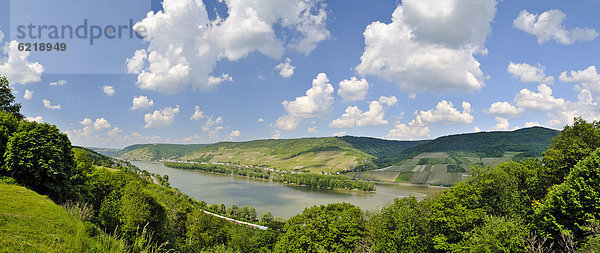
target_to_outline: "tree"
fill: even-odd
[[[394,202],[385,207],[378,213],[372,216],[368,223],[368,227],[370,238],[372,244],[370,248],[372,252],[428,252],[432,251],[431,243],[428,239],[426,218],[428,210],[413,197],[408,198],[395,199]]]
[[[275,252],[353,252],[359,241],[365,235],[365,222],[361,209],[348,203],[338,203],[325,206],[324,205],[307,208],[300,214],[290,218],[285,226],[286,233],[282,235],[275,247]]]
[[[151,195],[144,191],[143,186],[140,182],[130,182],[123,191],[123,196],[121,197],[120,204],[119,218],[122,225],[122,230],[128,239],[133,239],[133,237],[140,234],[145,227],[155,238],[160,238],[163,232],[164,224],[166,220],[166,215],[165,208],[154,199]]]
[[[552,139],[552,143],[546,152],[543,153],[543,161],[548,170],[545,174],[545,182],[546,188],[562,183],[573,167],[581,160],[587,156],[600,146],[600,122],[587,122],[581,118],[575,118],[572,126],[565,126],[558,136]]]
[[[3,158],[10,137],[13,133],[17,131],[19,124],[19,120],[13,115],[7,112],[0,111],[0,154]],[[3,159],[0,159],[0,175],[4,171],[3,167],[4,163]]]
[[[571,235],[577,243],[581,243],[588,231],[587,226],[600,220],[600,149],[596,149],[592,154],[575,165],[563,183],[550,189],[546,199],[535,212],[534,221],[535,227],[542,235],[546,235],[555,240],[559,239],[561,233]]]
[[[20,113],[21,106],[19,103],[15,103],[15,97],[12,93],[12,89],[10,88],[9,83],[6,77],[0,75],[0,110],[7,112],[15,116],[17,119],[21,120],[25,117]]]
[[[527,228],[522,223],[517,220],[507,218],[491,216],[487,216],[483,225],[474,229],[469,233],[468,238],[463,244],[464,248],[471,252],[525,252],[525,238],[527,235]]]
[[[22,121],[19,126],[18,130],[9,139],[6,152],[4,155],[7,173],[19,183],[41,194],[47,195],[51,198],[60,203],[74,197],[71,183],[71,179],[74,175],[75,165],[71,144],[66,134],[61,133],[57,127],[46,123],[40,124],[34,122]]]

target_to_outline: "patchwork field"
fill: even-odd
[[[368,172],[357,172],[347,173],[349,176],[363,179],[393,182],[399,182],[419,184],[438,185],[451,185],[461,180],[469,174],[470,170],[473,166],[496,166],[501,163],[509,161],[519,153],[510,153],[500,157],[480,157],[466,156],[469,154],[450,154],[442,152],[433,152],[420,154],[410,159],[407,159],[396,165],[386,167]]]

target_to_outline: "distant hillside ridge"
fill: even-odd
[[[405,141],[389,140],[367,137],[344,136],[340,137],[318,137],[287,139],[266,139],[238,142],[222,142],[211,144],[138,144],[127,147],[117,153],[118,157],[136,160],[152,160],[171,159],[201,162],[233,162],[245,164],[262,165],[280,169],[299,170],[305,169],[315,172],[328,172],[358,170],[362,171],[376,169],[398,164],[405,160],[427,153],[441,152],[473,157],[501,157],[509,153],[511,157],[519,158],[532,157],[539,157],[559,131],[541,127],[533,127],[510,131],[500,131],[459,134],[440,137],[433,140]]]
[[[539,157],[546,150],[547,146],[551,143],[551,139],[557,135],[560,131],[542,127],[531,127],[529,128],[524,128],[512,131],[500,131],[484,132],[461,134],[439,137],[432,141],[420,145],[407,148],[404,152],[412,155],[416,155],[427,152],[462,152],[487,157],[498,157],[502,156],[507,152],[519,152],[524,157]]]

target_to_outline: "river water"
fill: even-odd
[[[347,202],[358,206],[364,210],[373,210],[381,207],[397,198],[412,196],[422,199],[429,195],[445,190],[444,188],[414,186],[390,184],[376,184],[376,192],[365,192],[334,190],[322,190],[271,182],[264,180],[252,179],[244,177],[223,175],[197,171],[175,169],[164,166],[162,163],[152,162],[132,161],[131,163],[141,169],[162,175],[168,175],[171,186],[177,188],[188,195],[199,201],[204,201],[209,204],[219,204],[223,203],[228,206],[234,204],[240,207],[246,205],[255,207],[258,213],[269,211],[276,216],[288,218],[297,214],[307,207],[332,203]]]

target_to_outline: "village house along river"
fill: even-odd
[[[255,207],[258,213],[269,211],[273,214],[287,219],[303,211],[307,207],[332,203],[347,202],[358,206],[364,210],[373,210],[381,207],[397,198],[415,196],[419,200],[446,189],[445,188],[412,186],[391,184],[376,184],[376,192],[366,192],[331,190],[311,189],[306,187],[290,185],[243,177],[223,175],[198,171],[169,168],[158,162],[131,161],[132,164],[143,170],[162,175],[168,175],[170,184],[198,201],[204,201],[208,204],[219,204],[223,203],[228,206],[234,204],[239,207],[246,205]]]

